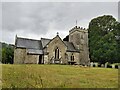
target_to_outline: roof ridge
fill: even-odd
[[[40,41],[42,40],[33,39],[20,37],[17,37],[17,39],[22,39],[35,41]]]
[[[40,38],[43,39],[51,40],[52,39],[46,38]]]

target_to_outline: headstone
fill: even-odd
[[[95,63],[95,67],[98,67],[98,63]]]
[[[93,67],[93,62],[92,63],[91,61],[90,66]]]
[[[112,68],[115,68],[115,66],[116,65],[112,64]]]
[[[104,64],[101,64],[101,67],[104,67]]]
[[[105,63],[105,68],[107,68],[108,62]]]
[[[118,65],[118,69],[120,69],[120,65]]]

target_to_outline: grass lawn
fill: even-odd
[[[94,68],[74,66],[66,65],[37,65],[33,64],[13,65],[15,64],[11,65],[9,64],[7,65],[2,65],[2,87],[5,88],[118,88],[118,69],[104,68]]]

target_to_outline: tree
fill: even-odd
[[[10,63],[11,65],[13,63],[14,51],[13,46],[10,45],[5,43],[2,43],[2,63],[6,64]]]
[[[65,41],[69,41],[69,35],[68,35],[62,40]]]
[[[115,62],[119,62],[118,58],[119,59],[118,51],[120,49],[118,48],[119,44],[118,46],[118,40],[117,42],[116,36],[119,36],[120,26],[118,25],[120,25],[116,20],[116,19],[109,15],[105,15],[103,16],[102,16],[92,19],[90,23],[89,24],[88,33],[89,41],[90,55],[91,61],[93,61],[101,63],[109,62],[111,63]]]

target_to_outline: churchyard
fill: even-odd
[[[11,64],[3,64],[2,67],[2,82],[3,88],[118,88],[118,69],[109,68],[93,67],[83,67],[76,65],[52,65],[54,64],[48,65],[44,65],[26,64],[17,64],[19,65]]]
[[[107,62],[104,64],[100,64],[96,62],[91,62],[90,65],[90,67],[98,67],[107,68],[120,69],[120,63],[115,63],[111,64]]]

